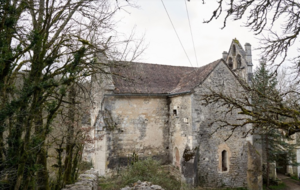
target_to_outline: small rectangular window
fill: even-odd
[[[177,116],[177,109],[173,109],[173,116]]]

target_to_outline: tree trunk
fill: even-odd
[[[264,135],[266,136],[266,162],[267,160],[266,173],[267,182],[266,185],[268,189],[270,184],[269,183],[269,170],[270,166],[269,168],[270,163],[268,162],[270,162],[269,159],[269,139],[268,134]]]
[[[42,165],[42,169],[40,169],[37,173],[37,189],[40,190],[49,190],[49,182],[48,177],[49,179],[47,168],[47,150],[45,146],[46,145],[43,145],[37,159],[37,164],[38,164]]]
[[[64,180],[66,184],[69,184],[73,182],[72,177],[72,167],[73,157],[74,139],[74,135],[75,115],[75,99],[76,93],[74,85],[73,84],[70,88],[70,93],[69,91],[68,97],[70,104],[68,111],[68,119],[67,126],[68,126],[67,130],[66,155],[67,155],[65,161],[65,173]]]
[[[48,190],[49,188],[48,180],[47,163],[47,149],[45,146],[46,137],[45,130],[43,123],[43,119],[42,108],[40,108],[36,118],[35,125],[35,130],[36,134],[40,140],[41,142],[40,146],[40,150],[37,156],[37,159],[36,164],[37,164],[43,167],[37,172],[37,189],[40,190]]]
[[[27,108],[23,107],[18,114],[18,117],[16,123],[15,129],[11,130],[16,132],[12,135],[10,140],[14,141],[11,148],[13,150],[11,153],[16,155],[11,155],[12,157],[16,157],[16,161],[18,161],[17,168],[17,179],[14,188],[14,190],[19,190],[22,183],[25,166],[27,159],[27,152],[29,144],[29,141],[31,133],[31,124],[29,120],[31,120],[28,118],[24,119],[22,114],[26,113],[26,109]],[[25,126],[25,137],[23,143],[21,141],[21,137]],[[23,122],[27,122],[24,125]]]

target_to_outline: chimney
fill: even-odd
[[[246,60],[250,66],[251,64],[252,66],[252,59],[251,44],[250,43],[246,43],[245,45],[245,49],[246,57],[245,55]]]
[[[226,63],[228,55],[228,54],[225,50],[222,54],[222,57]]]

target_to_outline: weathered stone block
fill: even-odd
[[[258,153],[255,148],[252,144],[248,142],[247,147],[248,145],[248,160],[247,167],[248,165],[247,176],[247,185],[249,190],[262,190],[262,168],[261,157]]]

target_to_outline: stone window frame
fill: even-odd
[[[230,170],[230,163],[231,153],[230,149],[226,143],[222,143],[224,144],[220,144],[218,147],[218,172],[221,173],[228,173]],[[227,170],[225,171],[223,171],[222,166],[222,152],[225,151],[226,151],[227,155],[226,161],[227,163]]]

